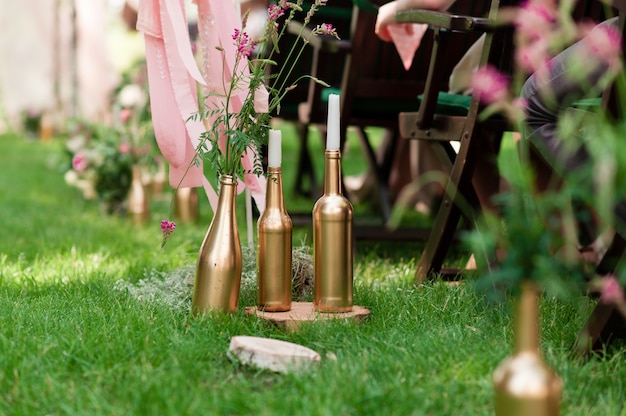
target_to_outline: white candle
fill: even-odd
[[[340,146],[340,96],[337,94],[330,94],[329,96],[328,113],[327,136],[326,150],[339,150]]]
[[[282,137],[280,130],[269,129],[268,155],[268,167],[281,167],[281,163],[282,153],[281,147]]]

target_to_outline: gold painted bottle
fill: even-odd
[[[192,299],[192,311],[194,315],[202,314],[212,310],[220,310],[224,312],[236,312],[238,305],[242,268],[242,253],[236,215],[236,193],[237,181],[231,175],[223,175],[220,179],[220,189],[218,203],[211,223],[200,249],[196,270],[194,288]]]
[[[352,310],[353,304],[353,208],[349,200],[342,195],[341,182],[341,154],[339,150],[325,150],[325,166],[324,193],[315,204],[313,210],[314,268],[314,310],[321,312],[348,312]]]
[[[128,196],[128,212],[135,223],[144,223],[148,221],[150,217],[150,211],[149,198],[147,190],[143,183],[142,178],[141,166],[136,164],[132,166],[132,175],[131,184]]]
[[[156,196],[160,196],[164,191],[167,180],[166,166],[163,158],[159,158],[157,172],[153,175],[151,183],[151,190],[152,194]]]
[[[282,169],[278,167],[268,167],[268,175],[266,197],[266,206],[257,223],[258,242],[257,259],[257,304],[259,308],[266,311],[279,312],[290,310],[291,306],[292,243],[292,220],[285,209],[282,179]]]
[[[174,215],[177,221],[183,224],[196,223],[198,220],[198,196],[196,188],[189,187],[187,188],[180,188],[176,190],[175,198]]]
[[[515,329],[515,350],[513,355],[502,362],[493,373],[493,378],[495,390],[495,413],[499,416],[555,416],[560,414],[560,401],[562,389],[562,381],[544,361],[539,349],[539,322],[538,303],[539,293],[536,285],[531,282],[523,282],[520,297],[516,306]]]

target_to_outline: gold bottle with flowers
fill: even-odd
[[[226,312],[235,312],[238,307],[239,294],[242,271],[242,253],[236,215],[236,195],[237,181],[233,175],[221,175],[218,203],[214,215],[200,249],[197,263],[192,301],[192,314],[199,315],[215,310]]]

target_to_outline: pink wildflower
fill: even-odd
[[[89,163],[86,157],[80,153],[76,153],[72,159],[72,166],[75,171],[79,173],[83,173],[88,167]]]
[[[274,21],[276,20],[284,14],[284,9],[278,5],[274,4],[272,4],[268,9],[268,16],[269,20]]]
[[[473,95],[482,102],[486,104],[490,104],[501,101],[507,98],[509,82],[507,77],[492,66],[486,66],[477,70],[473,75],[471,85],[473,91]]]
[[[320,25],[319,24],[318,29],[320,34],[325,35],[335,35],[336,37],[336,31],[333,26],[333,25],[328,23],[324,23]]]
[[[242,56],[247,58],[251,55],[254,50],[254,42],[246,32],[243,32],[236,28],[233,33],[232,38],[235,42],[238,51]]]
[[[600,290],[600,300],[605,303],[614,304],[618,305],[625,302],[625,296],[622,288],[620,283],[614,275],[610,275],[602,278],[599,284]]]
[[[525,98],[518,97],[513,100],[512,104],[514,109],[521,111],[525,111],[528,105],[528,100]]]
[[[517,65],[524,71],[529,74],[533,73],[548,64],[551,57],[548,50],[548,45],[544,38],[542,39],[517,48],[515,54],[515,60]]]
[[[238,28],[235,28],[233,33],[232,38],[235,42],[236,41],[239,39],[241,32]]]
[[[164,246],[169,238],[176,228],[176,226],[175,222],[167,220],[162,220],[160,225],[163,238],[163,240],[161,246],[162,247]]]
[[[126,154],[131,152],[131,146],[127,143],[120,143],[118,147],[118,151],[123,154]]]
[[[621,60],[620,62],[622,40],[620,31],[616,27],[608,25],[602,25],[594,28],[587,34],[585,44],[590,53],[594,56],[603,61],[613,70],[619,70],[621,67]]]
[[[129,121],[132,116],[132,110],[129,108],[124,108],[120,111],[119,115],[120,121],[125,124],[126,123]]]
[[[528,41],[534,41],[539,40],[549,35],[556,20],[557,10],[555,3],[551,1],[537,0],[529,0],[519,9],[514,22],[516,27],[516,33],[524,39]]]

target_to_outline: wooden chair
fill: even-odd
[[[432,33],[426,35],[415,55],[413,64],[409,71],[405,69],[394,45],[380,40],[374,32],[378,5],[381,1],[355,0],[349,42],[321,43],[313,45],[316,50],[334,50],[347,54],[340,88],[330,89],[311,84],[307,102],[300,104],[300,121],[305,124],[319,124],[323,136],[326,119],[327,98],[330,93],[339,93],[341,98],[341,137],[345,140],[348,127],[355,128],[367,165],[368,171],[374,174],[376,193],[380,210],[380,225],[355,227],[356,239],[422,240],[426,234],[426,230],[391,230],[384,225],[390,216],[391,202],[388,187],[394,153],[399,140],[398,114],[403,111],[417,110],[419,103],[417,98],[424,90],[427,80],[428,67],[424,65],[431,53]],[[366,127],[382,127],[388,134],[387,144],[378,155],[367,132]],[[459,39],[448,52],[459,59],[475,38]],[[482,11],[488,2],[483,1],[461,2],[456,7],[465,12]],[[308,138],[308,134],[302,137],[305,148]],[[447,86],[447,79],[441,79],[441,86]],[[450,73],[454,64],[452,63],[445,70]],[[324,114],[323,118],[315,118],[314,114]]]
[[[448,75],[442,69],[449,57],[445,55],[449,44],[455,42],[453,36],[468,36],[484,33],[485,43],[481,58],[481,66],[488,63],[505,73],[511,73],[512,55],[514,48],[511,27],[498,26],[489,16],[495,17],[499,8],[513,6],[520,2],[512,0],[491,1],[489,14],[471,16],[420,10],[399,12],[395,20],[402,22],[428,23],[436,34],[430,63],[429,82],[417,113],[404,113],[400,115],[400,132],[404,139],[427,141],[441,158],[450,160],[452,164],[444,197],[416,271],[416,278],[419,283],[430,277],[437,276],[457,279],[462,271],[457,268],[443,268],[444,262],[464,218],[464,227],[472,227],[476,218],[485,207],[480,204],[478,194],[487,195],[496,191],[500,180],[495,163],[502,134],[511,128],[504,119],[497,116],[482,120],[476,118],[483,108],[477,100],[465,96],[467,112],[461,115],[451,113],[445,104],[450,101],[459,102],[460,96],[448,94],[435,86],[441,84],[440,77]],[[580,17],[587,16],[596,18],[600,8],[590,8],[588,2],[578,2],[574,14]],[[472,180],[477,166],[481,167],[483,189],[475,189]],[[459,142],[459,153],[451,151],[450,142]],[[493,252],[490,258],[484,260],[492,264],[496,256]],[[492,165],[491,173],[487,168]]]
[[[419,283],[436,274],[454,276],[460,271],[442,268],[445,257],[455,237],[461,218],[465,218],[467,225],[471,226],[481,209],[472,178],[479,159],[495,164],[502,134],[510,127],[504,119],[497,116],[481,121],[478,117],[483,108],[480,102],[472,97],[465,97],[467,110],[464,115],[452,114],[441,104],[448,100],[459,100],[439,87],[447,73],[442,69],[447,63],[447,51],[456,36],[470,36],[476,39],[478,35],[484,34],[485,38],[480,62],[482,66],[488,63],[505,73],[511,73],[513,46],[512,27],[500,26],[495,23],[495,15],[501,7],[515,5],[515,0],[492,0],[487,13],[472,15],[462,15],[449,12],[437,12],[422,10],[410,10],[399,12],[396,17],[397,22],[427,23],[433,28],[434,38],[426,87],[417,112],[399,114],[401,138],[413,140],[423,140],[432,144],[443,158],[449,158],[452,166],[445,188],[445,193],[417,268],[416,278]],[[451,151],[451,142],[459,142],[459,153]],[[496,185],[501,180],[494,167],[496,172],[491,179]]]

